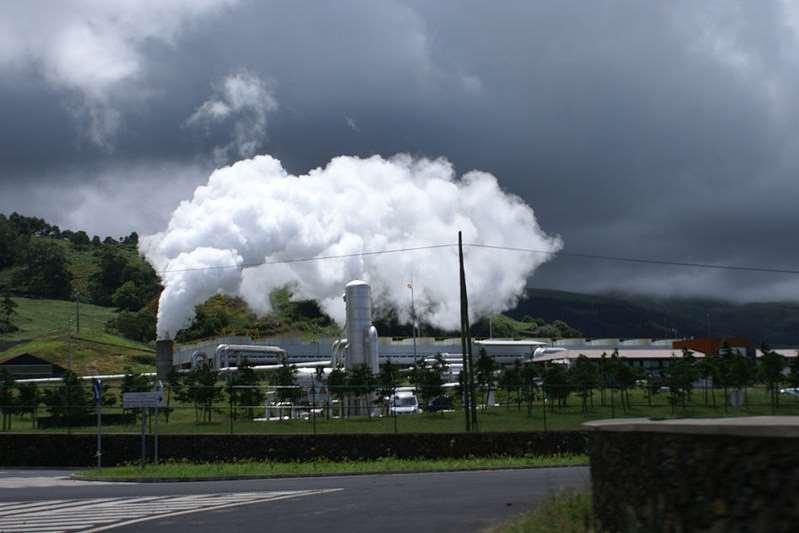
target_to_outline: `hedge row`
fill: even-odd
[[[303,435],[226,435],[214,434],[160,435],[159,440],[159,457],[163,460],[186,460],[198,462],[229,461],[244,459],[285,461],[306,460],[316,458],[338,460],[342,459],[361,460],[383,457],[414,458],[458,458],[462,457],[570,454],[584,454],[588,452],[588,436],[583,432],[565,432],[457,433],[343,434]],[[96,464],[96,437],[91,434],[0,434],[0,466],[30,467],[37,466],[87,466]],[[140,435],[115,435],[103,436],[103,464],[107,466],[137,461],[142,453]],[[152,452],[152,437],[147,437],[148,455]]]
[[[782,438],[718,435],[692,435],[667,433],[596,431],[591,438],[591,467],[594,509],[605,531],[643,531],[678,532],[702,531],[749,532],[759,531],[780,532],[798,531],[799,518],[799,438]]]

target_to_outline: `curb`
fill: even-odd
[[[586,463],[563,465],[540,465],[497,467],[485,467],[450,469],[426,469],[395,471],[340,472],[316,473],[257,475],[211,476],[179,477],[117,477],[111,478],[100,476],[88,476],[77,474],[70,475],[70,480],[83,481],[119,483],[171,483],[194,482],[225,481],[257,480],[324,477],[356,476],[367,475],[392,475],[434,473],[492,471],[515,470],[526,470],[548,468],[561,468],[586,467],[590,464]]]

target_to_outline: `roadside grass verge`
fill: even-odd
[[[123,466],[85,470],[76,474],[80,479],[123,480],[187,480],[194,479],[311,476],[315,475],[395,473],[527,468],[588,465],[588,456],[563,454],[547,456],[489,457],[454,459],[413,459],[381,458],[376,460],[348,461],[315,460],[299,462],[248,461],[220,463],[167,462],[159,465],[147,465],[143,467],[133,464]]]
[[[559,533],[592,533],[600,531],[593,513],[591,495],[589,491],[582,492],[566,491],[551,497],[533,510],[516,517],[491,529],[491,533],[549,533],[555,531]]]

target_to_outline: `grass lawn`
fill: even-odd
[[[203,463],[171,462],[158,465],[148,465],[143,468],[137,465],[133,465],[89,470],[80,472],[81,477],[111,479],[144,478],[152,479],[163,478],[175,479],[225,477],[268,477],[328,474],[357,474],[454,470],[496,469],[586,465],[589,461],[586,455],[554,455],[533,457],[498,457],[430,460],[385,458],[363,461],[339,461],[319,460],[299,462],[263,462],[247,461],[232,463]]]
[[[771,411],[766,391],[761,387],[748,390],[748,404],[737,410],[724,409],[720,400],[721,392],[716,391],[717,403],[715,409],[711,404],[705,405],[702,391],[695,391],[687,409],[678,408],[672,409],[665,394],[656,395],[650,407],[641,391],[633,391],[631,395],[632,407],[626,411],[616,404],[600,406],[598,394],[593,405],[584,416],[581,410],[578,398],[570,398],[569,405],[544,411],[540,402],[536,402],[529,416],[526,406],[495,407],[479,411],[479,431],[514,431],[577,430],[584,421],[599,419],[641,417],[706,417],[768,415]],[[463,412],[459,410],[443,413],[429,413],[391,417],[355,417],[340,419],[317,416],[315,423],[312,419],[302,419],[256,422],[241,415],[230,423],[229,406],[223,402],[216,406],[211,423],[195,423],[195,409],[190,405],[176,405],[172,402],[173,411],[167,423],[162,412],[160,424],[160,433],[259,433],[282,434],[313,433],[315,428],[316,433],[384,433],[397,432],[458,432],[464,430]],[[19,432],[41,431],[66,432],[66,428],[34,430],[30,417],[14,416],[12,430]],[[782,397],[778,415],[799,415],[799,398]],[[105,433],[138,433],[140,425],[135,424],[104,427]],[[79,433],[95,433],[94,425],[70,429]],[[106,414],[121,412],[120,406],[103,408]],[[263,410],[259,406],[255,411],[255,416],[263,416]],[[40,415],[47,414],[41,408]]]
[[[591,492],[565,492],[552,497],[534,509],[492,529],[491,533],[548,533],[556,531],[560,533],[591,533],[599,530],[593,515],[591,497]]]
[[[75,303],[61,300],[12,298],[18,305],[14,321],[21,331],[0,337],[4,341],[25,341],[0,352],[0,361],[25,353],[36,355],[67,368],[71,353],[73,369],[80,374],[121,372],[127,365],[140,372],[154,370],[154,350],[150,346],[113,335],[105,332],[105,323],[116,315],[115,309],[86,304],[80,304],[80,332],[75,332]]]

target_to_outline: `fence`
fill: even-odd
[[[166,407],[156,409],[124,409],[121,405],[121,391],[118,387],[106,388],[100,409],[103,434],[140,432],[142,417],[149,432],[157,419],[161,433],[297,434],[348,433],[427,433],[465,431],[464,406],[457,388],[399,387],[385,391],[375,387],[259,386],[229,386],[221,381],[215,385],[175,389],[165,388]],[[762,385],[734,392],[716,388],[695,389],[686,394],[638,387],[627,389],[613,388],[576,390],[573,386],[514,385],[503,387],[480,387],[476,390],[478,431],[544,431],[577,429],[586,420],[625,417],[696,417],[779,414],[799,416],[799,397],[789,394],[777,394],[778,404]],[[4,432],[92,433],[96,431],[96,410],[86,387],[80,393],[62,386],[38,390],[35,401],[27,401],[18,393],[1,407]]]

